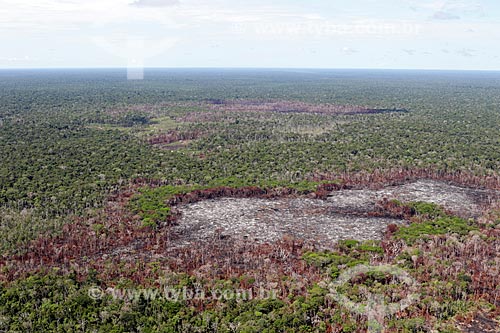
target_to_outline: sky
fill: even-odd
[[[167,67],[326,68],[423,69],[500,70],[500,0],[268,0],[264,1],[216,0],[0,0],[0,68],[38,68]]]

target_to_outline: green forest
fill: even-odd
[[[326,200],[331,192],[401,184],[426,178],[463,187],[500,192],[500,76],[496,72],[325,70],[298,72],[283,70],[146,70],[145,81],[127,81],[123,70],[0,70],[0,332],[366,332],[370,323],[366,316],[354,313],[328,295],[331,291],[322,281],[335,279],[356,265],[393,265],[405,270],[420,285],[418,301],[385,318],[386,332],[468,332],[463,327],[476,327],[476,331],[498,331],[500,316],[500,206],[497,198],[488,201],[475,216],[463,216],[435,203],[386,200],[364,215],[406,220],[405,225],[390,225],[379,240],[342,240],[328,249],[310,245],[307,240],[287,236],[274,242],[241,244],[234,240],[218,240],[186,249],[176,243],[175,226],[182,223],[181,209],[186,205],[219,198],[237,198]],[[276,297],[265,299],[168,299],[143,296],[117,299],[108,293],[93,298],[89,290],[161,288],[163,281],[176,290],[185,288],[221,291],[278,289]],[[395,302],[404,298],[405,288],[391,282],[387,273],[371,273],[350,280],[341,290],[354,302],[367,301],[363,290],[372,290]]]

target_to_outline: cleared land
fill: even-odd
[[[384,231],[389,224],[407,223],[403,220],[370,216],[370,212],[375,212],[378,202],[384,199],[396,199],[404,202],[421,201],[436,203],[455,213],[468,217],[479,215],[485,205],[489,204],[499,193],[489,190],[466,188],[430,180],[422,180],[402,185],[389,186],[379,190],[367,189],[333,191],[326,200],[302,198],[261,199],[247,198],[226,198],[204,201],[187,205],[180,208],[182,215],[178,225],[173,230],[179,237],[176,245],[188,245],[211,242],[215,239],[227,239],[266,242],[276,241],[288,235],[325,247],[330,247],[337,241],[343,239],[370,240],[381,239]]]

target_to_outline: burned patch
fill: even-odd
[[[187,130],[183,131],[175,130],[170,130],[168,132],[154,136],[148,139],[148,143],[152,145],[158,145],[160,146],[165,145],[169,145],[175,142],[179,146],[177,149],[184,147],[188,144],[188,142],[208,135],[208,133],[197,130]]]
[[[375,207],[376,203],[384,199],[396,199],[403,202],[420,201],[434,203],[442,206],[456,214],[465,217],[476,217],[480,215],[484,207],[489,205],[499,198],[500,193],[497,191],[456,186],[443,182],[431,180],[420,180],[411,183],[395,186],[390,186],[377,190],[366,189],[352,190],[344,190],[332,192],[327,200],[341,211],[372,211]]]
[[[490,318],[486,314],[477,313],[473,319],[466,323],[459,323],[459,326],[462,332],[467,333],[477,333],[500,332],[500,323]]]
[[[290,236],[323,247],[330,247],[338,241],[344,239],[354,239],[359,240],[380,239],[389,224],[403,224],[405,219],[377,214],[377,208],[381,200],[394,199],[404,202],[421,201],[434,203],[465,217],[476,217],[482,212],[482,208],[499,196],[496,191],[466,188],[430,180],[421,180],[416,182],[395,186],[390,186],[377,190],[368,189],[352,190],[340,190],[331,192],[326,200],[299,198],[279,198],[273,199],[251,198],[220,198],[188,204],[180,207],[181,217],[173,231],[178,246],[187,246],[194,244],[211,242],[215,239],[225,239],[248,240],[263,243],[275,241],[285,236]]]
[[[212,110],[235,112],[265,112],[288,113],[305,113],[316,114],[339,115],[373,114],[384,113],[406,113],[410,111],[402,108],[375,108],[357,105],[325,104],[314,104],[297,101],[275,100],[265,101],[267,100],[209,100],[205,102],[208,108]]]
[[[192,243],[209,242],[215,239],[234,238],[240,240],[246,240],[263,243],[274,242],[284,237],[289,236],[326,247],[331,247],[340,239],[355,239],[359,240],[380,239],[386,227],[390,224],[405,222],[396,219],[360,216],[340,214],[335,211],[335,207],[326,201],[301,198],[291,199],[287,198],[274,200],[247,198],[222,198],[224,199],[209,200],[188,205],[181,208],[182,216],[173,232],[179,235],[179,242],[186,246]]]

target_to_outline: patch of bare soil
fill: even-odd
[[[498,193],[488,190],[465,188],[430,180],[421,180],[413,183],[395,186],[389,186],[379,190],[364,189],[360,190],[345,190],[335,191],[325,200],[302,198],[259,199],[249,198],[224,198],[199,202],[180,207],[182,215],[177,226],[172,229],[177,238],[176,245],[183,246],[223,239],[244,240],[255,242],[270,242],[278,240],[287,235],[328,248],[340,239],[354,239],[358,240],[381,239],[388,224],[406,223],[406,221],[391,218],[371,217],[369,213],[375,211],[376,204],[383,199],[397,199],[404,202],[415,201],[432,202],[443,206],[447,209],[467,217],[473,217],[480,214],[482,207],[498,196]]]
[[[204,201],[186,206],[181,209],[183,215],[175,231],[179,234],[186,245],[194,241],[200,242],[209,241],[220,238],[230,238],[244,239],[254,242],[271,242],[276,241],[288,235],[299,239],[303,239],[326,246],[332,246],[337,240],[349,238],[361,240],[381,238],[382,233],[386,226],[392,223],[400,223],[404,221],[387,218],[373,218],[340,214],[336,213],[332,204],[327,201],[301,198],[293,199],[279,199],[275,200],[242,198],[225,198],[213,200]]]
[[[428,180],[421,180],[407,184],[394,186],[389,186],[379,190],[362,189],[356,190],[345,190],[332,192],[327,200],[341,211],[373,211],[376,203],[385,198],[390,199],[395,199],[405,202],[418,201],[434,203],[442,206],[456,214],[465,217],[476,217],[480,215],[484,207],[489,205],[499,198],[500,193],[496,191],[490,190],[456,186],[443,182]]]

